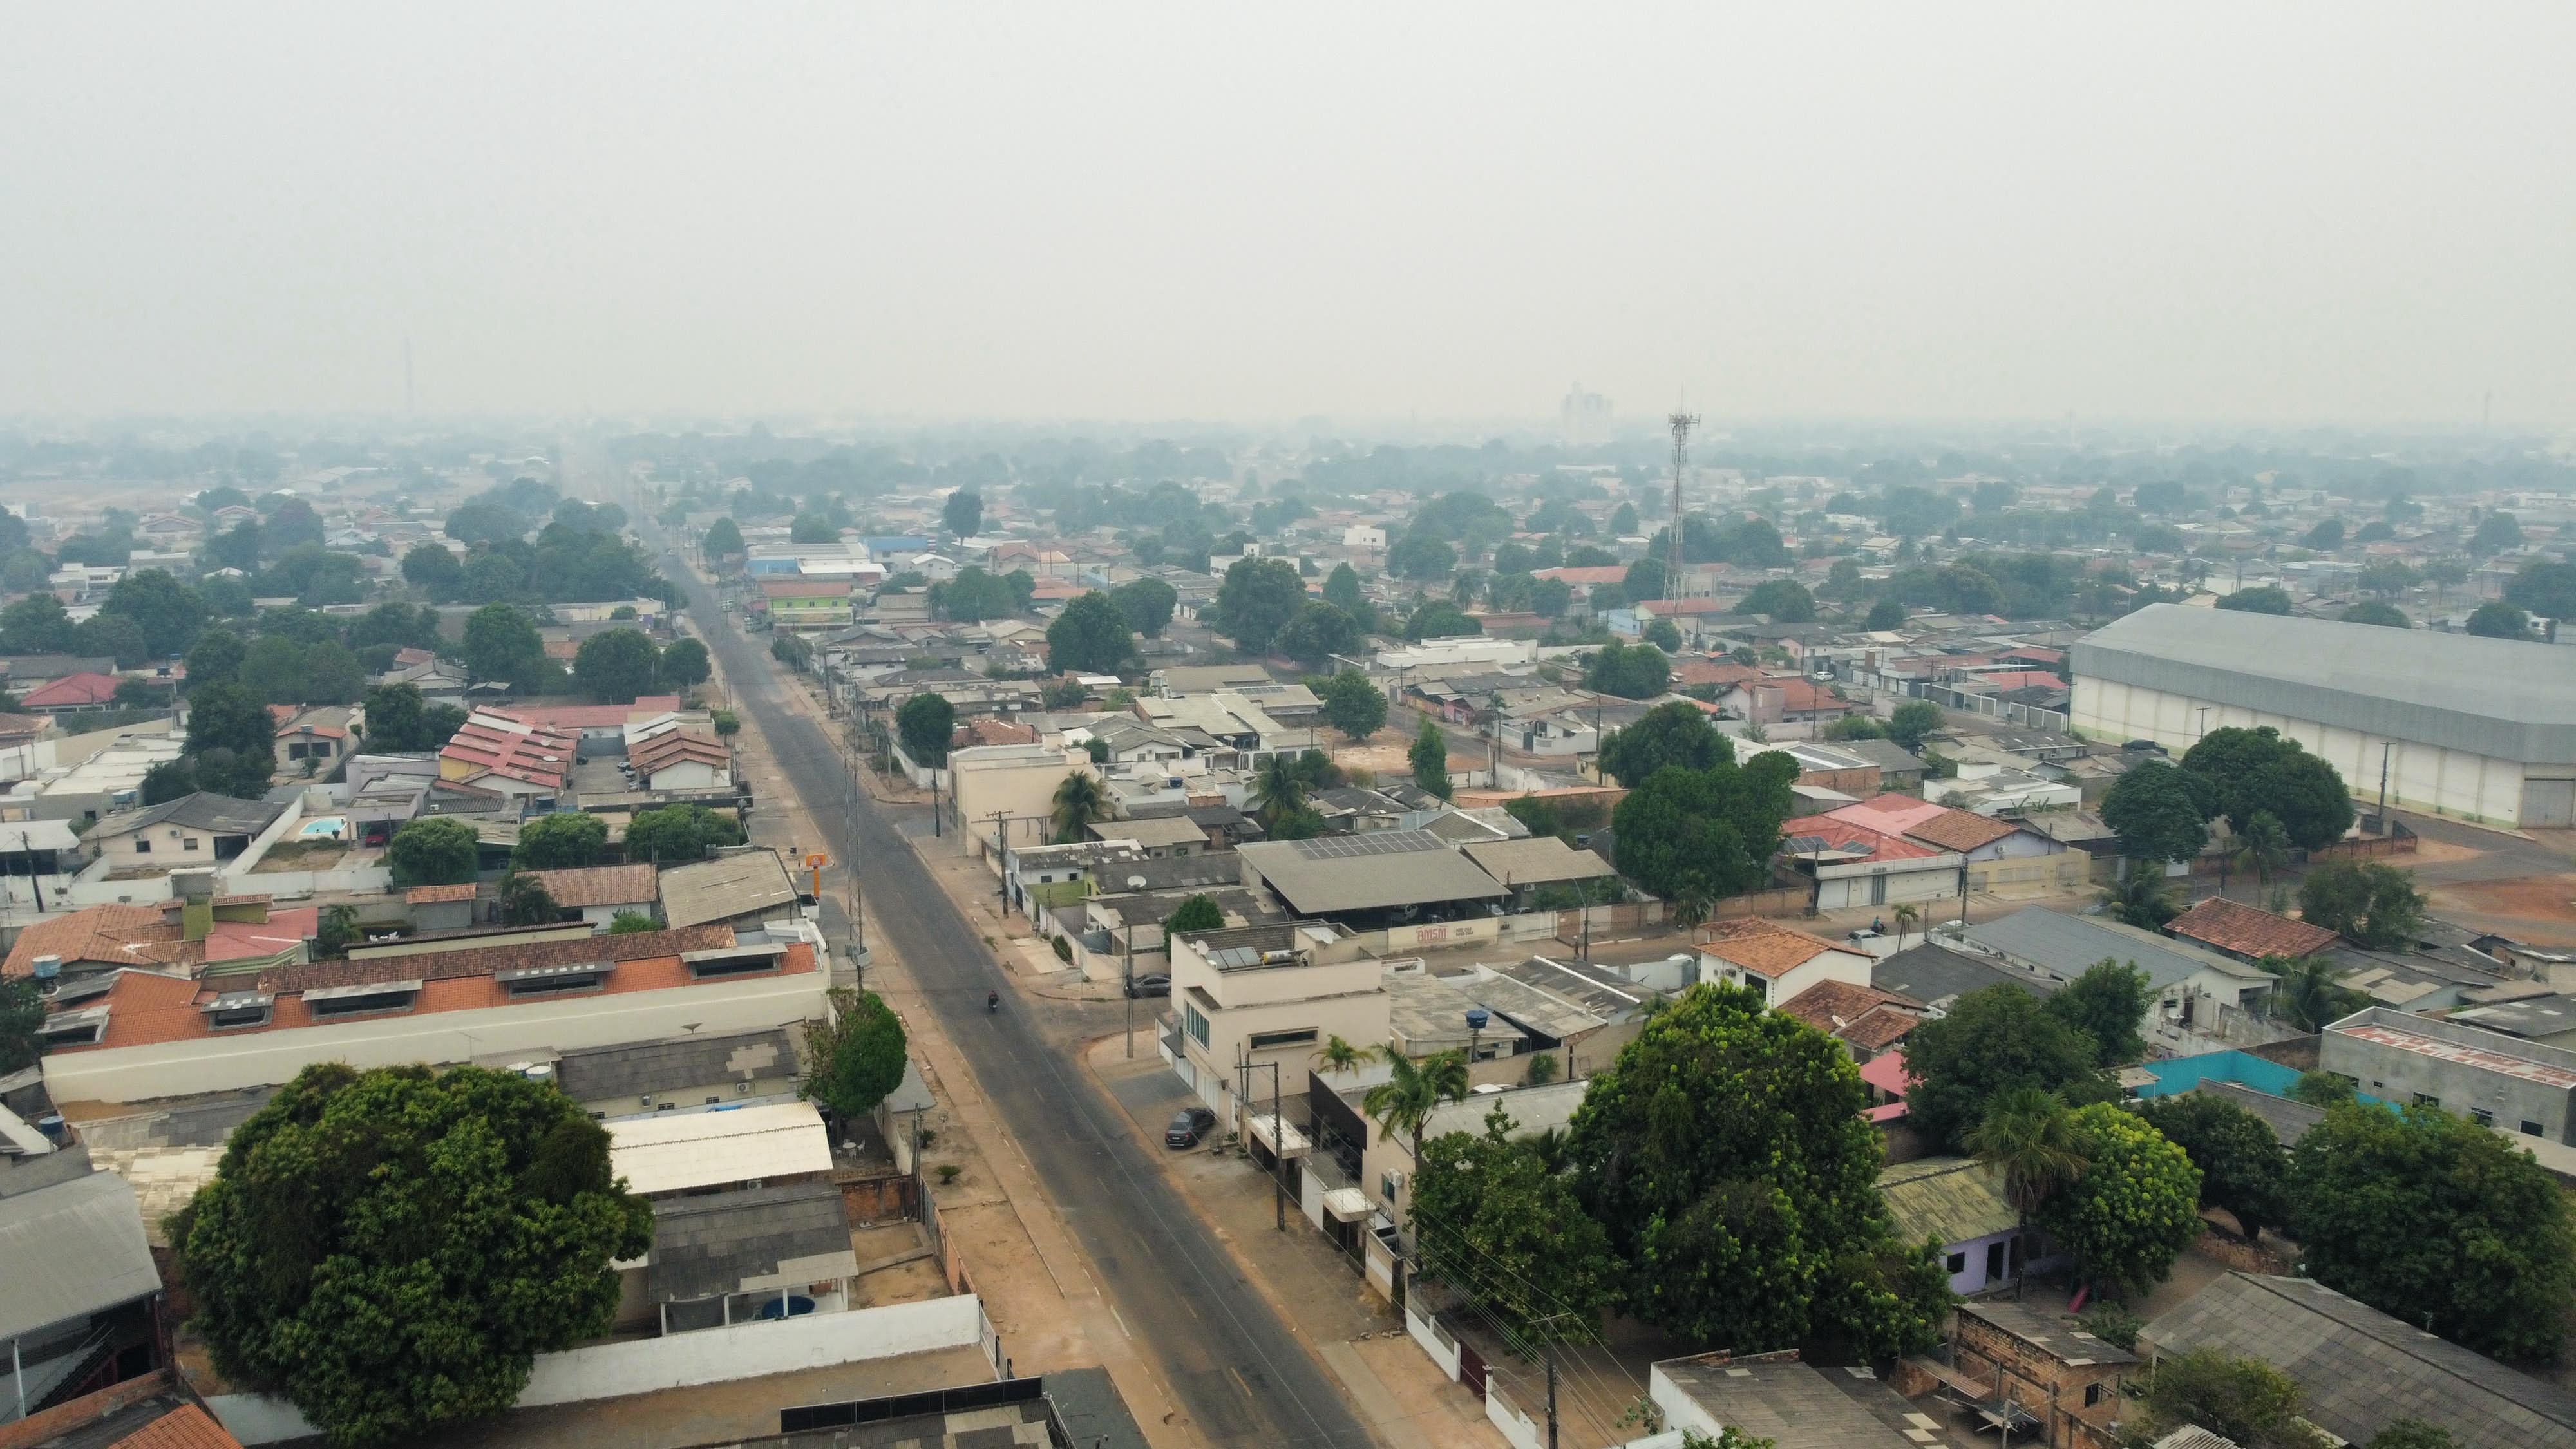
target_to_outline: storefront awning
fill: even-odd
[[[1306,1155],[1311,1149],[1311,1143],[1304,1133],[1295,1126],[1283,1123],[1276,1114],[1251,1116],[1249,1125],[1252,1137],[1276,1156],[1283,1158],[1296,1158]]]
[[[1371,1213],[1371,1205],[1365,1194],[1358,1188],[1347,1187],[1334,1189],[1325,1193],[1322,1199],[1323,1208],[1338,1221],[1349,1222],[1361,1220]]]

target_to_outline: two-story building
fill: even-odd
[[[1333,1036],[1365,1049],[1390,1039],[1391,1005],[1380,961],[1353,936],[1325,921],[1309,921],[1175,935],[1168,942],[1173,1011],[1162,1039],[1163,1056],[1195,1093],[1228,1123],[1238,1122],[1245,1091],[1265,1114],[1275,1095],[1305,1095],[1312,1055]]]
[[[2359,1092],[2390,1102],[2437,1106],[2483,1125],[2562,1144],[2576,1144],[2576,1051],[2455,1022],[2374,1006],[2329,1024],[2321,1036],[2319,1065],[2351,1082]]]

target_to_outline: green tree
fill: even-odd
[[[199,689],[192,697],[184,752],[191,761],[200,789],[244,799],[258,799],[265,794],[275,764],[274,723],[263,701],[239,684],[221,683]]]
[[[0,977],[0,1075],[15,1073],[36,1064],[41,1054],[43,1025],[47,1014],[45,1000],[32,976]]]
[[[522,675],[534,662],[544,660],[543,642],[528,615],[507,603],[490,603],[468,616],[463,630],[462,660],[470,677],[478,681],[512,680]]]
[[[1304,583],[1292,563],[1279,559],[1241,558],[1229,566],[1213,604],[1218,616],[1215,627],[1250,655],[1270,653],[1272,641],[1306,600]]]
[[[1423,604],[1407,617],[1401,631],[1406,639],[1414,641],[1429,639],[1478,635],[1482,633],[1482,623],[1475,617],[1465,613],[1453,602],[1446,600],[1431,600]]]
[[[2126,964],[2107,958],[2086,969],[2043,1003],[2044,1010],[2085,1036],[2094,1046],[2096,1064],[2109,1070],[2142,1061],[2147,1047],[2139,1031],[2152,998],[2148,976],[2132,962]]]
[[[2357,1094],[2356,1086],[2352,1081],[2334,1073],[2318,1069],[2311,1069],[2302,1073],[2289,1090],[2289,1098],[2309,1105],[2327,1108],[2353,1102]]]
[[[1518,1343],[1597,1339],[1599,1315],[1616,1297],[1617,1270],[1602,1226],[1584,1213],[1569,1178],[1551,1170],[1528,1141],[1511,1139],[1511,1122],[1499,1106],[1488,1115],[1484,1134],[1448,1133],[1423,1145],[1412,1180],[1410,1226],[1420,1249],[1420,1271],[1472,1298]]]
[[[1585,667],[1583,681],[1585,688],[1630,699],[1649,699],[1665,692],[1671,679],[1667,656],[1650,644],[1623,646],[1613,641],[1594,650]]]
[[[2372,1000],[2365,993],[2339,985],[2339,966],[2325,955],[2293,958],[2264,957],[2260,968],[2276,973],[2279,979],[2273,996],[2281,1019],[2305,1032],[2318,1032],[2330,1023],[2370,1006]]]
[[[1642,642],[1665,652],[1667,656],[1680,652],[1683,641],[1678,627],[1669,619],[1658,617],[1649,621],[1641,632]]]
[[[1394,542],[1387,554],[1387,570],[1394,577],[1431,583],[1449,577],[1457,563],[1457,553],[1451,544],[1439,538],[1418,532],[1411,532]]]
[[[512,926],[527,926],[551,923],[558,919],[560,910],[544,884],[532,875],[514,871],[503,878],[499,890],[499,905],[502,921]]]
[[[825,518],[809,515],[797,515],[791,522],[791,544],[819,544],[836,542],[839,537],[838,531]]]
[[[2292,612],[2293,602],[2287,592],[2273,585],[2237,590],[2219,599],[2216,607],[2222,610],[2260,613],[2286,616]]]
[[[2524,538],[2514,514],[2498,511],[2487,515],[2474,530],[2468,546],[2471,553],[2482,557],[2522,546]]]
[[[1756,586],[1735,607],[1736,613],[1770,615],[1776,623],[1799,624],[1814,622],[1818,615],[1813,595],[1801,583],[1786,579],[1773,579]]]
[[[2551,620],[2576,619],[2576,564],[2552,559],[2539,559],[2526,564],[2504,588],[2503,602]]]
[[[1138,635],[1149,638],[1159,637],[1168,625],[1178,601],[1177,591],[1158,577],[1143,576],[1118,586],[1111,594],[1131,629]]]
[[[1922,1023],[1907,1037],[1907,1070],[1917,1080],[1906,1096],[1909,1123],[1929,1140],[1949,1149],[1959,1146],[1996,1097],[2024,1086],[2051,1092],[2072,1103],[2108,1102],[2117,1096],[2116,1085],[2098,1068],[2095,1041],[2044,1009],[2039,999],[2015,984],[2001,983],[1962,995],[1945,1016]]]
[[[2020,1237],[2027,1243],[2031,1219],[2055,1194],[2081,1177],[2089,1165],[2079,1142],[2075,1114],[2056,1094],[2025,1084],[1991,1098],[1980,1121],[1966,1133],[1962,1145],[1981,1162],[2002,1175],[2005,1198],[2017,1213]],[[2016,1298],[2024,1293],[2023,1253],[2015,1255]]]
[[[2292,856],[2286,828],[2270,812],[2257,810],[2244,830],[2233,837],[2233,844],[2226,857],[2230,867],[2254,874],[2262,885],[2269,885],[2275,872],[2287,864]]]
[[[731,517],[720,517],[705,531],[701,543],[702,554],[710,562],[745,553],[746,547],[738,526]]]
[[[119,614],[99,613],[75,627],[71,646],[74,652],[86,655],[112,657],[120,669],[139,669],[152,657],[142,628],[132,618]]]
[[[2207,801],[2211,792],[2201,778],[2163,761],[2149,760],[2132,767],[2116,781],[2101,805],[2102,820],[2118,835],[2124,854],[2149,872],[2169,861],[2189,860],[2199,855],[2207,842],[2210,811]]]
[[[1070,601],[1046,630],[1049,666],[1062,673],[1114,674],[1126,665],[1135,648],[1126,615],[1109,595],[1093,590]]]
[[[1424,719],[1408,754],[1413,781],[1420,788],[1444,800],[1450,799],[1452,788],[1447,769],[1448,741],[1436,721]]]
[[[2075,1252],[2091,1282],[2128,1291],[2143,1290],[2166,1277],[2175,1258],[2202,1230],[2197,1210],[2201,1175],[2185,1153],[2138,1116],[2113,1104],[2096,1102],[2074,1112],[2078,1149],[2088,1164],[2082,1175],[2043,1204],[2037,1217],[2052,1239]]]
[[[1262,766],[1253,783],[1251,800],[1266,827],[1304,811],[1307,783],[1290,760],[1283,756],[1274,755]]]
[[[143,632],[147,654],[150,658],[165,659],[182,655],[205,625],[206,610],[202,598],[163,569],[148,569],[132,572],[116,583],[101,606],[101,612],[129,617]]]
[[[1183,901],[1164,922],[1165,934],[1174,936],[1190,933],[1223,929],[1225,924],[1223,912],[1213,899],[1203,894],[1193,894]]]
[[[973,490],[961,488],[949,494],[942,505],[942,528],[952,538],[963,539],[977,534],[981,528],[984,510],[980,494]]]
[[[2528,641],[2533,638],[2526,611],[2510,604],[2491,601],[2482,604],[2470,614],[2465,623],[2465,632],[2473,636]]]
[[[1614,538],[1632,537],[1639,532],[1640,526],[1638,512],[1632,503],[1622,502],[1612,514],[1607,525],[1609,535]]]
[[[474,826],[454,816],[422,817],[405,823],[395,834],[387,850],[387,860],[400,884],[408,886],[469,883],[475,879],[477,863],[477,835]]]
[[[1696,771],[1735,761],[1732,743],[1712,726],[1706,713],[1693,703],[1674,701],[1651,708],[1633,724],[1610,734],[1599,747],[1598,769],[1632,790],[1663,768],[1674,766]]]
[[[1388,711],[1387,697],[1377,684],[1356,669],[1346,669],[1319,682],[1315,690],[1321,701],[1323,716],[1327,723],[1353,741],[1365,739],[1384,726]]]
[[[218,627],[206,629],[192,644],[186,656],[187,685],[192,692],[214,683],[236,681],[246,654],[245,640],[230,630]]]
[[[2203,801],[2238,831],[2246,830],[2256,812],[2269,812],[2277,818],[2293,843],[2310,851],[2326,846],[2353,826],[2355,814],[2347,787],[2333,767],[2269,725],[2256,728],[2226,727],[2207,732],[2184,757],[2180,766],[2203,782]]]
[[[713,728],[720,739],[730,740],[740,732],[740,717],[731,710],[718,709],[711,712],[710,718]]]
[[[1365,595],[1359,574],[1347,561],[1337,564],[1327,577],[1322,589],[1323,600],[1355,615],[1365,606]]]
[[[2489,1355],[2512,1360],[2553,1361],[2565,1340],[2567,1304],[2576,1300],[2576,1232],[2566,1197],[2550,1174],[2499,1134],[2433,1106],[2411,1106],[2400,1111],[2359,1103],[2334,1108],[2292,1149],[2286,1231],[2304,1247],[2303,1270],[2322,1283],[2402,1320]]]
[[[877,994],[835,987],[827,995],[829,1009],[825,1018],[805,1023],[808,1075],[799,1087],[801,1096],[817,1101],[844,1123],[864,1120],[903,1079],[907,1062],[907,1038],[901,1021]]]
[[[2426,902],[2413,886],[2411,874],[2378,862],[2332,861],[2311,871],[2300,887],[2299,899],[2303,920],[2335,930],[2362,947],[2376,951],[2408,947],[2421,930]]]
[[[607,934],[628,934],[654,931],[660,928],[652,916],[636,910],[622,909],[614,913],[608,928]]]
[[[942,768],[947,762],[949,746],[955,727],[954,707],[940,694],[924,691],[910,697],[896,712],[896,725],[905,753],[916,763],[927,768]]]
[[[626,857],[630,863],[677,864],[706,858],[714,849],[742,844],[745,836],[737,819],[699,805],[678,804],[636,813],[629,821],[625,842]]]
[[[2312,549],[2330,551],[2341,547],[2345,541],[2346,529],[2344,522],[2338,517],[2329,517],[2316,524],[2303,538],[2303,546]]]
[[[1072,843],[1080,840],[1085,826],[1107,814],[1107,804],[1104,789],[1098,776],[1086,769],[1066,773],[1053,793],[1051,802],[1054,839],[1059,843]]]
[[[2364,1449],[2462,1449],[2448,1431],[2413,1417],[2399,1417],[2380,1429],[2368,1442]]]
[[[1872,604],[1862,626],[1872,632],[1892,631],[1900,629],[1904,626],[1909,616],[1906,607],[1896,599],[1882,598]]]
[[[303,689],[290,702],[317,705],[344,705],[358,702],[367,688],[367,675],[364,667],[348,649],[336,641],[325,640],[306,649],[303,661],[304,674]]]
[[[305,676],[306,648],[291,638],[279,635],[262,635],[248,645],[238,672],[240,683],[266,703],[296,703],[302,701]]]
[[[418,589],[433,603],[449,602],[457,598],[465,569],[454,553],[441,544],[425,542],[411,548],[402,556],[401,569],[405,581]]]
[[[2412,567],[2395,560],[2379,560],[2365,565],[2356,576],[2356,585],[2362,592],[2383,596],[2401,594],[2420,580]]]
[[[2141,930],[2157,931],[2182,913],[2176,883],[2154,864],[2131,867],[2118,883],[2099,892],[2101,903],[2117,921]]]
[[[578,811],[562,811],[538,816],[523,823],[512,857],[513,866],[521,870],[547,870],[588,867],[597,864],[606,846],[607,826],[600,816]]]
[[[2249,1449],[2324,1449],[2327,1441],[2304,1423],[2302,1391],[2288,1375],[2260,1359],[2232,1357],[2206,1346],[2177,1355],[2159,1357],[2145,1384],[2133,1442],[2149,1445],[2186,1426],[2195,1426]]]
[[[525,1388],[535,1354],[562,1350],[606,1330],[620,1297],[614,1262],[642,1256],[652,1244],[652,1211],[614,1178],[606,1133],[559,1091],[516,1073],[464,1066],[437,1073],[419,1065],[358,1072],[340,1063],[310,1066],[232,1133],[215,1175],[167,1227],[197,1309],[189,1326],[207,1344],[216,1370],[237,1387],[281,1394],[338,1445],[372,1445],[434,1434],[445,1425],[507,1409]]]
[[[1845,716],[1834,721],[1826,727],[1822,737],[1830,741],[1844,741],[1886,738],[1886,728],[1872,716],[1856,714]]]
[[[803,638],[795,635],[777,635],[771,640],[770,657],[786,664],[795,672],[804,673],[810,668],[813,657],[813,647]]]
[[[181,759],[158,762],[147,769],[141,783],[141,804],[148,807],[196,793],[201,789],[191,760]]]
[[[592,700],[599,703],[625,703],[652,692],[659,674],[659,652],[647,636],[635,629],[615,628],[595,633],[580,644],[573,669],[575,680]]]
[[[1357,624],[1346,612],[1327,602],[1313,599],[1301,604],[1273,639],[1273,650],[1312,671],[1325,668],[1333,656],[1354,653],[1364,638]]]
[[[1583,1206],[1605,1228],[1624,1270],[1627,1311],[1684,1338],[1713,1343],[1823,1343],[1867,1359],[1925,1350],[1935,1339],[1950,1301],[1936,1246],[1900,1243],[1875,1183],[1884,1158],[1855,1065],[1839,1044],[1737,988],[1702,983],[1645,1022],[1638,1036],[1591,1083],[1571,1122],[1567,1151]]]
[[[1889,737],[1905,749],[1919,753],[1926,737],[1945,723],[1939,705],[1917,700],[1896,705],[1887,724]]]
[[[1740,765],[1727,758],[1703,770],[1668,766],[1655,772],[1623,798],[1613,813],[1616,863],[1619,872],[1662,900],[1711,902],[1752,889],[1766,879],[1769,859],[1778,846],[1781,823],[1792,813],[1791,787],[1799,767],[1785,752],[1765,751]]]
[[[2145,1120],[2186,1153],[2201,1172],[2200,1206],[2229,1211],[2248,1240],[2258,1239],[2264,1227],[2281,1225],[2287,1214],[2287,1158],[2271,1128],[2262,1119],[2234,1103],[2208,1093],[2192,1091],[2150,1099],[2139,1108]]]
[[[705,645],[695,638],[681,637],[661,650],[658,665],[658,682],[665,689],[685,690],[707,681],[712,673],[710,658]]]
[[[1462,1101],[1470,1089],[1465,1053],[1455,1050],[1436,1053],[1416,1061],[1392,1043],[1376,1049],[1391,1073],[1387,1080],[1369,1088],[1362,1100],[1362,1110],[1391,1136],[1401,1136],[1418,1159],[1422,1145],[1420,1134],[1430,1114],[1444,1101]]]

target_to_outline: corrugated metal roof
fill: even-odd
[[[1928,1238],[1949,1246],[2015,1231],[2020,1219],[2003,1195],[2000,1171],[1970,1159],[1954,1157],[1930,1157],[1886,1168],[1879,1175],[1878,1183],[1903,1241],[1920,1244]]]
[[[657,1302],[689,1300],[771,1286],[757,1280],[776,1277],[792,1264],[811,1282],[835,1273],[809,1271],[827,1262],[843,1275],[857,1270],[846,1213],[838,1186],[825,1182],[782,1185],[669,1200],[654,1205],[655,1227],[647,1293]]]
[[[0,1265],[5,1265],[6,1291],[0,1293],[0,1338],[14,1338],[143,1298],[162,1287],[144,1235],[136,1193],[120,1175],[101,1171],[0,1200]]]
[[[692,1113],[676,1113],[604,1123],[611,1138],[612,1167],[635,1194],[646,1195],[830,1170],[832,1163],[828,1136],[815,1107],[807,1101]]]
[[[1238,853],[1298,914],[1314,915],[1497,898],[1507,894],[1506,888],[1438,838],[1424,831],[1385,831],[1290,842],[1260,842],[1241,846]]]
[[[660,876],[660,890],[665,922],[673,929],[736,918],[758,912],[792,910],[799,895],[777,851],[756,849],[664,870]]]
[[[2074,644],[2073,669],[2078,679],[2127,684],[2400,740],[2415,741],[2523,763],[2576,763],[2576,662],[2520,642],[2427,631],[2379,630],[2340,622],[2160,604],[2126,615]]]
[[[568,1097],[586,1102],[674,1091],[723,1081],[794,1075],[798,1062],[785,1031],[774,1029],[729,1036],[689,1036],[654,1042],[566,1052],[557,1062],[558,1084]]]
[[[2136,965],[2148,975],[2151,989],[2160,992],[2204,970],[2242,979],[2272,979],[2270,975],[2231,958],[2114,923],[2033,906],[1991,921],[1972,925],[1963,934],[1964,940],[2012,960],[2025,962],[2070,980],[2106,958]]]
[[[2307,1419],[2345,1439],[2364,1443],[2395,1417],[2412,1416],[2447,1430],[2461,1443],[2489,1449],[2559,1449],[2576,1441],[2576,1394],[2514,1371],[2465,1348],[2411,1326],[2311,1280],[2231,1272],[2146,1327],[2139,1341],[2162,1355],[2206,1346],[2268,1362],[2296,1381],[2305,1394]]]

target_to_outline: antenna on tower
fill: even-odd
[[[1681,597],[1683,550],[1683,479],[1687,455],[1687,438],[1691,429],[1702,420],[1699,415],[1675,411],[1667,417],[1672,436],[1673,494],[1667,553],[1664,597],[1671,601]]]

